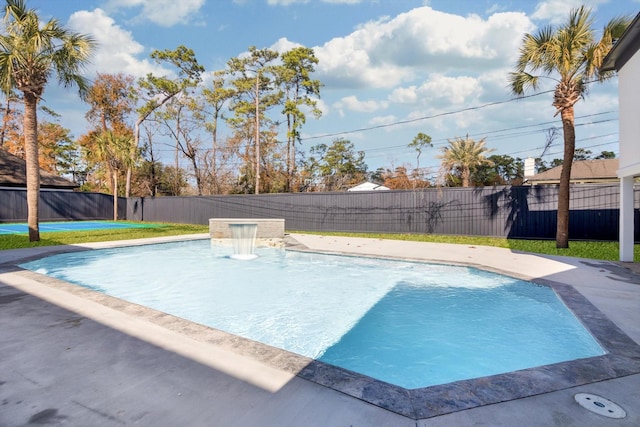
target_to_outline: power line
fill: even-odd
[[[517,130],[553,124],[557,124],[557,121],[551,121],[531,125],[519,126],[474,134],[470,136],[486,135],[509,131],[512,130]],[[544,128],[529,132],[523,132],[498,136],[494,139],[503,139],[509,137],[524,136],[544,132],[548,128]],[[377,151],[383,151],[401,148],[409,149],[407,144],[397,145],[360,150],[365,152],[365,153]],[[576,120],[586,118],[607,114],[615,113],[617,111],[606,111],[608,112],[603,112],[580,116],[575,118]],[[576,124],[575,127],[585,126],[591,124],[598,124],[618,120],[616,119],[608,119],[599,121]],[[442,138],[433,142],[433,145],[443,145],[447,143],[449,139],[447,138]]]
[[[576,147],[578,148],[587,149],[609,145],[619,143],[619,140],[618,140],[601,143],[588,145],[581,147]],[[586,138],[576,141],[576,143],[589,140],[611,136],[618,134],[614,133],[613,134],[609,134],[592,137]],[[557,151],[548,153],[543,157],[549,157],[558,155],[563,154],[563,151]],[[420,169],[436,169],[440,167],[438,163],[437,165],[430,165],[421,167]],[[531,150],[523,150],[515,152],[505,153],[503,155],[511,155],[529,151]],[[534,147],[532,150],[541,149],[543,147]]]
[[[618,135],[618,132],[593,136],[576,140],[577,143]],[[542,149],[543,147],[539,146],[527,149],[502,153],[504,155],[514,156],[519,154]],[[609,145],[620,142],[617,140],[603,143],[587,145],[586,147],[576,147],[586,149]],[[549,158],[556,155],[562,154],[562,151],[548,152],[542,157]],[[227,162],[225,166],[239,166],[244,163],[240,161],[236,161],[232,162]],[[420,169],[433,169],[439,167],[439,165],[422,166]],[[160,149],[154,151],[171,152],[175,152],[175,147],[172,149]],[[596,113],[591,115],[581,116],[583,118],[602,114],[604,113]],[[208,149],[201,149],[200,150],[205,151]],[[537,125],[529,125],[533,127]],[[165,146],[169,144],[161,144]],[[405,146],[401,146],[403,147],[409,149]],[[378,157],[375,155],[371,157]]]
[[[464,112],[473,111],[497,105],[508,103],[538,96],[548,93],[552,93],[555,90],[550,90],[529,95],[525,95],[517,98],[512,98],[507,100],[497,101],[476,106],[453,111],[445,112],[429,116],[425,116],[413,119],[410,119],[372,126],[358,129],[338,132],[334,133],[318,135],[300,138],[301,141],[305,141],[315,139],[326,138],[373,130],[406,124],[451,115],[458,114]]]
[[[306,137],[299,139],[302,141],[331,137],[385,128],[441,117],[477,110],[497,105],[504,104],[553,92],[555,90],[550,90],[524,96],[500,101],[492,102],[480,105],[452,111],[445,112],[429,116],[425,116],[413,119],[404,120],[346,131]],[[520,130],[542,126],[556,124],[558,121],[550,121],[530,125],[526,125],[484,132],[477,134],[485,136],[515,130]],[[492,138],[492,140],[519,137],[544,132],[547,128],[530,131],[499,135]],[[366,153],[377,152],[381,152],[400,149],[408,149],[406,145],[398,145],[359,150]],[[575,127],[598,124],[619,120],[616,118],[576,124]],[[605,111],[576,117],[575,120],[614,113],[617,111]],[[434,145],[443,145],[448,142],[448,138],[443,138],[434,142]],[[518,151],[510,154],[515,154],[529,151],[541,148],[539,146],[531,149]],[[160,149],[155,151],[163,152],[174,151],[167,149]],[[199,151],[206,151],[206,148],[198,148]],[[378,157],[379,155],[375,154],[369,157]],[[165,146],[171,146],[169,143]]]

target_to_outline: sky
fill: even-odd
[[[38,10],[42,19],[56,18],[75,31],[92,35],[99,45],[85,76],[92,80],[98,73],[126,73],[140,78],[150,72],[160,76],[170,73],[150,60],[150,53],[183,45],[194,50],[198,62],[206,68],[203,85],[210,84],[212,72],[223,69],[227,61],[246,52],[250,46],[285,51],[300,45],[312,48],[319,60],[314,77],[323,83],[319,105],[323,113],[319,120],[309,116],[302,130],[302,147],[305,151],[320,143],[329,145],[338,137],[350,140],[358,151],[363,151],[369,169],[419,166],[437,174],[440,160],[436,157],[451,139],[468,136],[476,141],[485,138],[486,146],[496,154],[522,158],[542,156],[549,128],[561,126],[548,92],[518,100],[510,91],[507,78],[515,63],[523,36],[547,25],[556,25],[566,20],[570,9],[583,5],[591,7],[598,31],[611,19],[622,15],[635,16],[640,10],[640,0],[228,0],[27,0],[28,6]],[[576,146],[597,154],[604,150],[618,153],[618,120],[617,77],[603,84],[591,85],[587,97],[576,105]],[[59,123],[78,137],[89,130],[84,116],[88,108],[73,91],[59,87],[52,80],[44,93],[44,104],[60,114]],[[420,131],[432,137],[433,148],[423,149],[421,154],[407,146]],[[562,135],[544,154],[543,161],[562,157]],[[165,145],[166,162],[171,163],[172,150]],[[553,89],[552,79],[540,91]]]

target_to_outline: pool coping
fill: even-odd
[[[505,402],[640,373],[640,345],[630,338],[601,311],[571,285],[551,280],[538,278],[532,279],[523,275],[473,263],[457,262],[447,262],[414,258],[377,255],[373,258],[396,259],[447,265],[466,265],[484,270],[498,273],[550,287],[599,343],[607,353],[601,356],[580,359],[489,376],[415,389],[407,389],[314,360],[297,375],[373,404],[417,420],[424,419],[477,407]],[[292,240],[287,248],[291,250],[318,252]],[[348,252],[322,251],[329,254],[354,255]],[[359,253],[354,256],[364,256]]]
[[[523,398],[640,373],[640,347],[579,292],[573,286],[545,279],[528,279],[533,282],[551,287],[562,300],[576,315],[606,351],[605,355],[554,364],[502,374],[416,389],[406,389],[280,349],[221,331],[56,279],[19,268],[16,263],[71,250],[89,250],[95,247],[52,247],[50,253],[40,253],[0,265],[0,272],[12,272],[41,284],[67,292],[186,335],[196,340],[212,344],[240,355],[252,358],[266,365],[289,373],[385,409],[416,420],[424,419],[459,411]],[[288,237],[287,250],[321,252],[309,248]],[[132,245],[128,242],[112,242],[108,247]],[[409,259],[390,256],[374,256],[381,259]],[[428,261],[423,259],[419,261],[441,264],[453,264],[448,262]],[[132,244],[159,243],[138,241]],[[325,253],[349,254],[340,252],[321,251]],[[513,277],[513,273],[501,272]]]

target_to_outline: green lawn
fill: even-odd
[[[310,232],[296,231],[302,233],[371,238],[458,244],[494,246],[527,252],[614,261],[618,260],[618,242],[572,241],[569,249],[555,249],[555,241],[549,240],[521,240],[489,237],[412,234],[347,233]],[[149,225],[156,225],[156,227],[123,229],[41,233],[41,240],[37,242],[29,242],[27,234],[15,235],[0,235],[0,250],[45,246],[143,238],[200,233],[208,233],[208,225],[198,225],[159,223],[143,223]],[[636,245],[634,258],[635,262],[640,262],[640,245]]]

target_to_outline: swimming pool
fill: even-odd
[[[211,247],[207,240],[56,255],[20,265],[27,268],[190,320],[310,357],[410,389],[517,370],[603,354],[603,350],[558,298],[550,288],[471,268],[266,249],[259,251],[259,259],[248,262],[228,259],[230,248]]]

